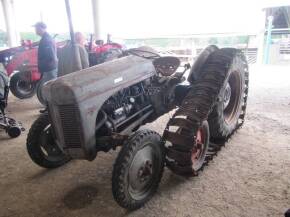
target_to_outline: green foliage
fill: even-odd
[[[31,40],[32,42],[36,42],[40,40],[40,37],[33,32],[20,32],[20,36],[21,40]],[[52,37],[56,36],[55,39],[57,42],[62,41],[68,40],[69,38],[69,34],[67,33],[62,33],[58,34],[52,33],[51,34]],[[4,31],[0,29],[0,47],[6,47],[7,45],[7,33]]]
[[[7,36],[6,32],[0,29],[0,47],[4,47],[7,43]]]
[[[179,41],[181,40],[174,38],[149,38],[147,39],[125,39],[125,43],[128,47],[141,46],[145,46],[160,47],[177,46],[178,46],[180,42]]]
[[[209,44],[218,44],[218,38],[212,37],[214,38],[209,38],[208,41]]]
[[[70,40],[70,37],[69,33],[60,33],[56,35],[57,34],[51,34],[53,38],[55,36],[55,41],[59,42],[62,41]]]
[[[20,35],[21,39],[26,40],[33,40],[31,41],[35,42],[40,40],[40,37],[33,32],[21,32]],[[57,41],[64,41],[69,39],[69,34],[67,33],[60,33],[58,34],[54,33],[50,33],[51,36],[56,38],[54,39]]]
[[[148,46],[165,48],[168,47],[188,46],[189,47],[193,45],[194,44],[198,47],[204,47],[210,44],[214,44],[222,47],[233,46],[237,45],[238,44],[247,44],[249,39],[249,36],[245,35],[243,36],[231,36],[209,37],[203,37],[181,38],[159,38],[137,39],[127,39],[126,38],[125,43],[127,47],[134,47],[146,45]]]
[[[39,35],[38,37],[34,32],[20,32],[20,36],[21,40],[31,40],[33,42],[39,41],[40,39]]]
[[[214,44],[223,47],[230,46],[234,46],[238,44],[247,44],[250,36],[244,35],[240,36],[231,36],[209,37],[203,37],[181,38],[155,38],[133,39],[125,39],[125,44],[128,48],[132,47],[143,46],[148,46],[164,48],[169,47],[176,47],[181,46],[186,47],[190,47],[194,44],[197,47],[204,47],[210,44]],[[40,37],[33,32],[21,32],[20,35],[21,39],[27,40],[31,40],[35,42],[40,40]],[[0,29],[0,47],[6,46],[7,42],[7,33]],[[68,40],[70,38],[69,33],[59,33],[55,38],[56,42]],[[57,34],[54,33],[50,33],[53,37]]]

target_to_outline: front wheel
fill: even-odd
[[[19,72],[12,75],[12,77],[10,79],[10,89],[14,96],[15,96],[20,99],[32,98],[31,97],[35,95],[36,89],[36,83],[31,81],[27,79],[25,79],[25,73],[31,73],[29,72]]]
[[[63,153],[59,148],[55,142],[52,134],[51,125],[47,114],[42,114],[32,125],[29,131],[27,139],[27,150],[29,155],[33,162],[42,167],[47,168],[56,168],[61,166],[68,162],[71,159]]]
[[[114,165],[112,180],[112,187],[113,195],[116,201],[121,207],[132,210],[139,208],[142,206],[153,196],[156,191],[162,176],[164,168],[164,147],[160,137],[156,132],[148,130],[141,130],[132,135],[123,146],[118,156]]]

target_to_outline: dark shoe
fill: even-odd
[[[43,113],[44,113],[48,111],[46,107],[45,109],[43,109],[38,112]]]
[[[290,217],[290,209],[288,209],[285,214],[285,217]]]

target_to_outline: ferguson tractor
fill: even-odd
[[[39,116],[30,129],[27,139],[27,148],[30,158],[38,165],[45,168],[58,168],[73,159],[78,159],[91,161],[96,158],[98,152],[107,152],[121,145],[121,149],[114,164],[112,175],[112,189],[113,195],[118,204],[124,208],[133,210],[141,207],[151,198],[156,191],[166,165],[173,173],[183,176],[196,176],[227,140],[244,122],[246,112],[249,78],[248,67],[245,57],[239,50],[232,48],[220,48],[212,45],[203,50],[191,68],[188,63],[181,67],[179,58],[171,56],[161,56],[155,51],[147,47],[132,49],[123,52],[120,58],[69,74],[49,82],[44,86],[43,94],[48,106],[48,112]],[[173,114],[161,135],[151,130],[139,130],[140,126],[152,122],[172,110]],[[70,27],[71,40],[74,45],[74,36],[70,14],[69,1],[65,0]],[[72,46],[72,55],[77,57],[74,46]],[[75,65],[80,64],[79,59],[75,58]],[[187,78],[183,75],[190,70]]]
[[[0,63],[2,63],[6,70],[7,75],[10,77],[10,89],[13,94],[18,98],[22,99],[31,97],[35,94],[36,86],[37,82],[40,80],[41,76],[37,68],[37,47],[38,43],[31,43],[31,41],[23,41],[21,46],[8,49],[0,51]]]
[[[247,101],[248,87],[248,67],[244,56],[239,50],[231,48],[219,48],[215,46],[208,46],[199,56],[190,70],[187,84],[184,83],[184,73],[190,68],[187,64],[180,73],[180,62],[178,58],[170,56],[161,57],[151,49],[146,48],[132,49],[124,52],[120,58],[61,77],[46,84],[43,91],[48,105],[48,113],[39,116],[30,129],[27,140],[27,149],[30,157],[38,165],[45,168],[54,168],[62,166],[72,159],[94,160],[100,151],[106,152],[119,146],[123,146],[115,162],[112,177],[112,189],[114,197],[120,206],[129,209],[137,209],[152,197],[158,187],[165,165],[177,175],[188,176],[195,176],[220,148],[221,144],[227,140],[244,122]],[[140,126],[153,121],[162,115],[174,110],[162,136],[151,130],[137,130]]]

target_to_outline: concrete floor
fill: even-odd
[[[81,161],[73,161],[61,168],[53,170],[43,169],[32,163],[26,152],[25,143],[27,133],[31,124],[36,118],[40,107],[36,99],[20,100],[10,96],[9,112],[16,118],[23,122],[27,130],[22,136],[16,139],[9,139],[4,133],[0,133],[0,213],[0,217],[33,216],[38,217],[47,216],[51,217],[74,216],[124,216],[149,217],[153,216],[208,217],[253,217],[264,216],[275,217],[281,216],[290,206],[290,68],[269,66],[265,67],[251,66],[250,93],[247,118],[245,125],[227,144],[218,155],[202,173],[197,177],[187,179],[176,176],[166,169],[158,191],[152,200],[139,210],[133,212],[129,212],[119,207],[113,199],[111,192],[111,178],[112,166],[118,152],[100,153],[95,161],[91,162]],[[149,126],[161,132],[169,116],[169,114]]]

